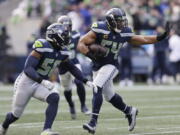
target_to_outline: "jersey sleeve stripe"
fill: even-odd
[[[53,49],[49,48],[36,48],[35,50],[39,52],[53,52]]]
[[[71,53],[67,51],[60,51],[62,55],[71,55]]]
[[[80,37],[80,33],[78,33],[74,35],[71,37],[74,38]]]
[[[97,33],[108,34],[111,32],[109,31],[107,31],[102,29],[92,28],[92,32],[93,31]]]
[[[133,33],[120,33],[121,37],[126,37],[133,36],[135,34]]]

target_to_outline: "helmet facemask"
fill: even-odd
[[[67,48],[68,44],[69,46],[70,41],[71,33],[66,26],[58,24],[59,26],[52,28],[48,28],[46,34],[46,39],[51,42],[59,48],[62,49]]]
[[[123,28],[126,27],[128,22],[127,21],[126,15],[124,11],[120,9],[115,8],[110,10],[109,10],[106,15],[106,19],[108,24],[111,29],[117,33],[120,33]]]

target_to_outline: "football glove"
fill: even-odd
[[[51,90],[54,88],[54,84],[51,82],[47,80],[42,80],[41,84],[48,89]]]
[[[169,36],[170,31],[172,26],[171,27],[169,20],[166,24],[165,28],[165,32],[160,35],[157,36],[157,40],[160,41],[164,39]]]
[[[88,87],[92,88],[92,89],[96,94],[98,89],[97,87],[93,82],[89,81],[87,81],[86,84]]]

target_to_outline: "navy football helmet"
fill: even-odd
[[[126,27],[127,23],[127,21],[126,14],[124,10],[120,8],[113,8],[111,9],[106,12],[106,17],[105,15],[107,23],[112,30],[118,33],[121,32],[122,28],[125,27]]]
[[[59,23],[65,25],[69,28],[70,31],[72,31],[72,22],[71,18],[65,15],[61,16],[60,16],[57,21]]]
[[[55,23],[51,24],[47,29],[46,34],[46,39],[51,42],[55,43],[56,46],[60,48],[63,48],[68,46],[70,42],[71,32],[67,26],[59,24],[60,23]]]

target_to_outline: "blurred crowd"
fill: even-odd
[[[33,33],[30,37],[27,43],[28,52],[30,52],[33,43],[36,39],[40,37],[44,38],[46,29],[49,24],[56,21],[59,16],[66,14],[73,20],[73,30],[79,31],[82,35],[89,31],[92,22],[100,20],[104,20],[105,12],[109,9],[113,7],[119,7],[123,8],[126,12],[127,17],[129,26],[131,26],[136,34],[158,34],[164,31],[165,22],[170,21],[173,27],[172,28],[171,37],[168,39],[158,43],[153,47],[148,45],[140,48],[133,48],[128,44],[124,45],[124,46],[120,52],[119,59],[120,65],[120,86],[132,86],[135,80],[139,80],[133,67],[137,63],[133,59],[134,55],[138,55],[140,57],[147,57],[152,60],[151,68],[147,67],[147,80],[148,84],[154,84],[169,83],[173,84],[175,82],[180,83],[180,17],[180,0],[65,0],[23,0],[20,6],[14,11],[14,15],[24,17],[24,16],[30,19],[33,18],[41,18],[42,22],[38,30]],[[139,64],[143,64],[140,61]]]

